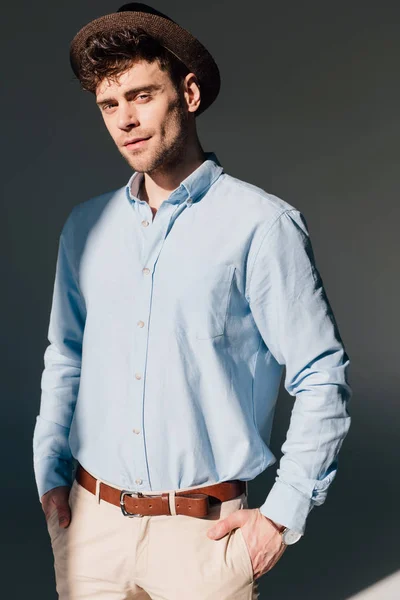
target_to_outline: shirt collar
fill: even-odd
[[[166,201],[172,204],[179,204],[189,199],[193,202],[201,199],[205,193],[223,172],[223,168],[214,152],[205,152],[205,161],[187,177],[170,195]],[[139,188],[144,176],[142,172],[134,172],[130,178],[125,188],[127,199],[132,203],[139,200],[137,196]]]

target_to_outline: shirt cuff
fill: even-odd
[[[53,457],[46,457],[34,462],[34,467],[36,483],[40,502],[43,495],[48,491],[59,486],[72,486],[72,469],[73,467],[72,462]]]
[[[259,509],[262,514],[273,521],[294,530],[299,533],[304,534],[306,520],[309,513],[313,507],[313,503],[311,499],[307,497],[296,489],[278,480],[274,484],[266,500]]]

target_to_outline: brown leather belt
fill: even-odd
[[[246,481],[231,480],[199,488],[192,488],[186,491],[177,490],[173,492],[172,501],[175,500],[175,514],[187,515],[197,517],[207,516],[211,505],[235,498],[247,491]],[[127,516],[173,515],[170,509],[170,494],[166,492],[158,495],[146,495],[141,493],[115,488],[103,482],[99,482],[98,498],[121,508],[122,513]],[[76,473],[76,479],[80,485],[96,496],[96,485],[97,479],[88,472],[79,464]]]

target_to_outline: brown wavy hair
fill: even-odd
[[[188,68],[174,55],[165,48],[154,38],[140,28],[130,28],[122,28],[116,32],[102,32],[94,34],[88,38],[86,47],[81,58],[80,83],[83,90],[95,93],[98,84],[105,78],[115,81],[119,75],[129,69],[136,60],[144,60],[151,63],[157,60],[161,69],[168,72],[172,82],[179,92],[182,81],[189,72]]]

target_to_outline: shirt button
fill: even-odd
[[[144,326],[144,322],[140,320],[137,322],[137,325],[142,328]]]
[[[192,198],[188,198],[187,200],[187,204],[192,204],[193,200]]]
[[[150,224],[149,223],[147,220],[143,220],[141,224],[142,224],[142,226],[146,227]]]
[[[142,272],[147,275],[148,274],[150,273],[150,269],[148,268],[143,268]]]
[[[133,431],[135,434],[139,434],[140,432],[140,430],[138,429],[133,429]]]
[[[139,380],[141,379],[141,374],[139,373],[135,373],[135,378]]]
[[[141,484],[143,480],[138,478],[138,479],[135,480],[135,483],[140,484]]]

